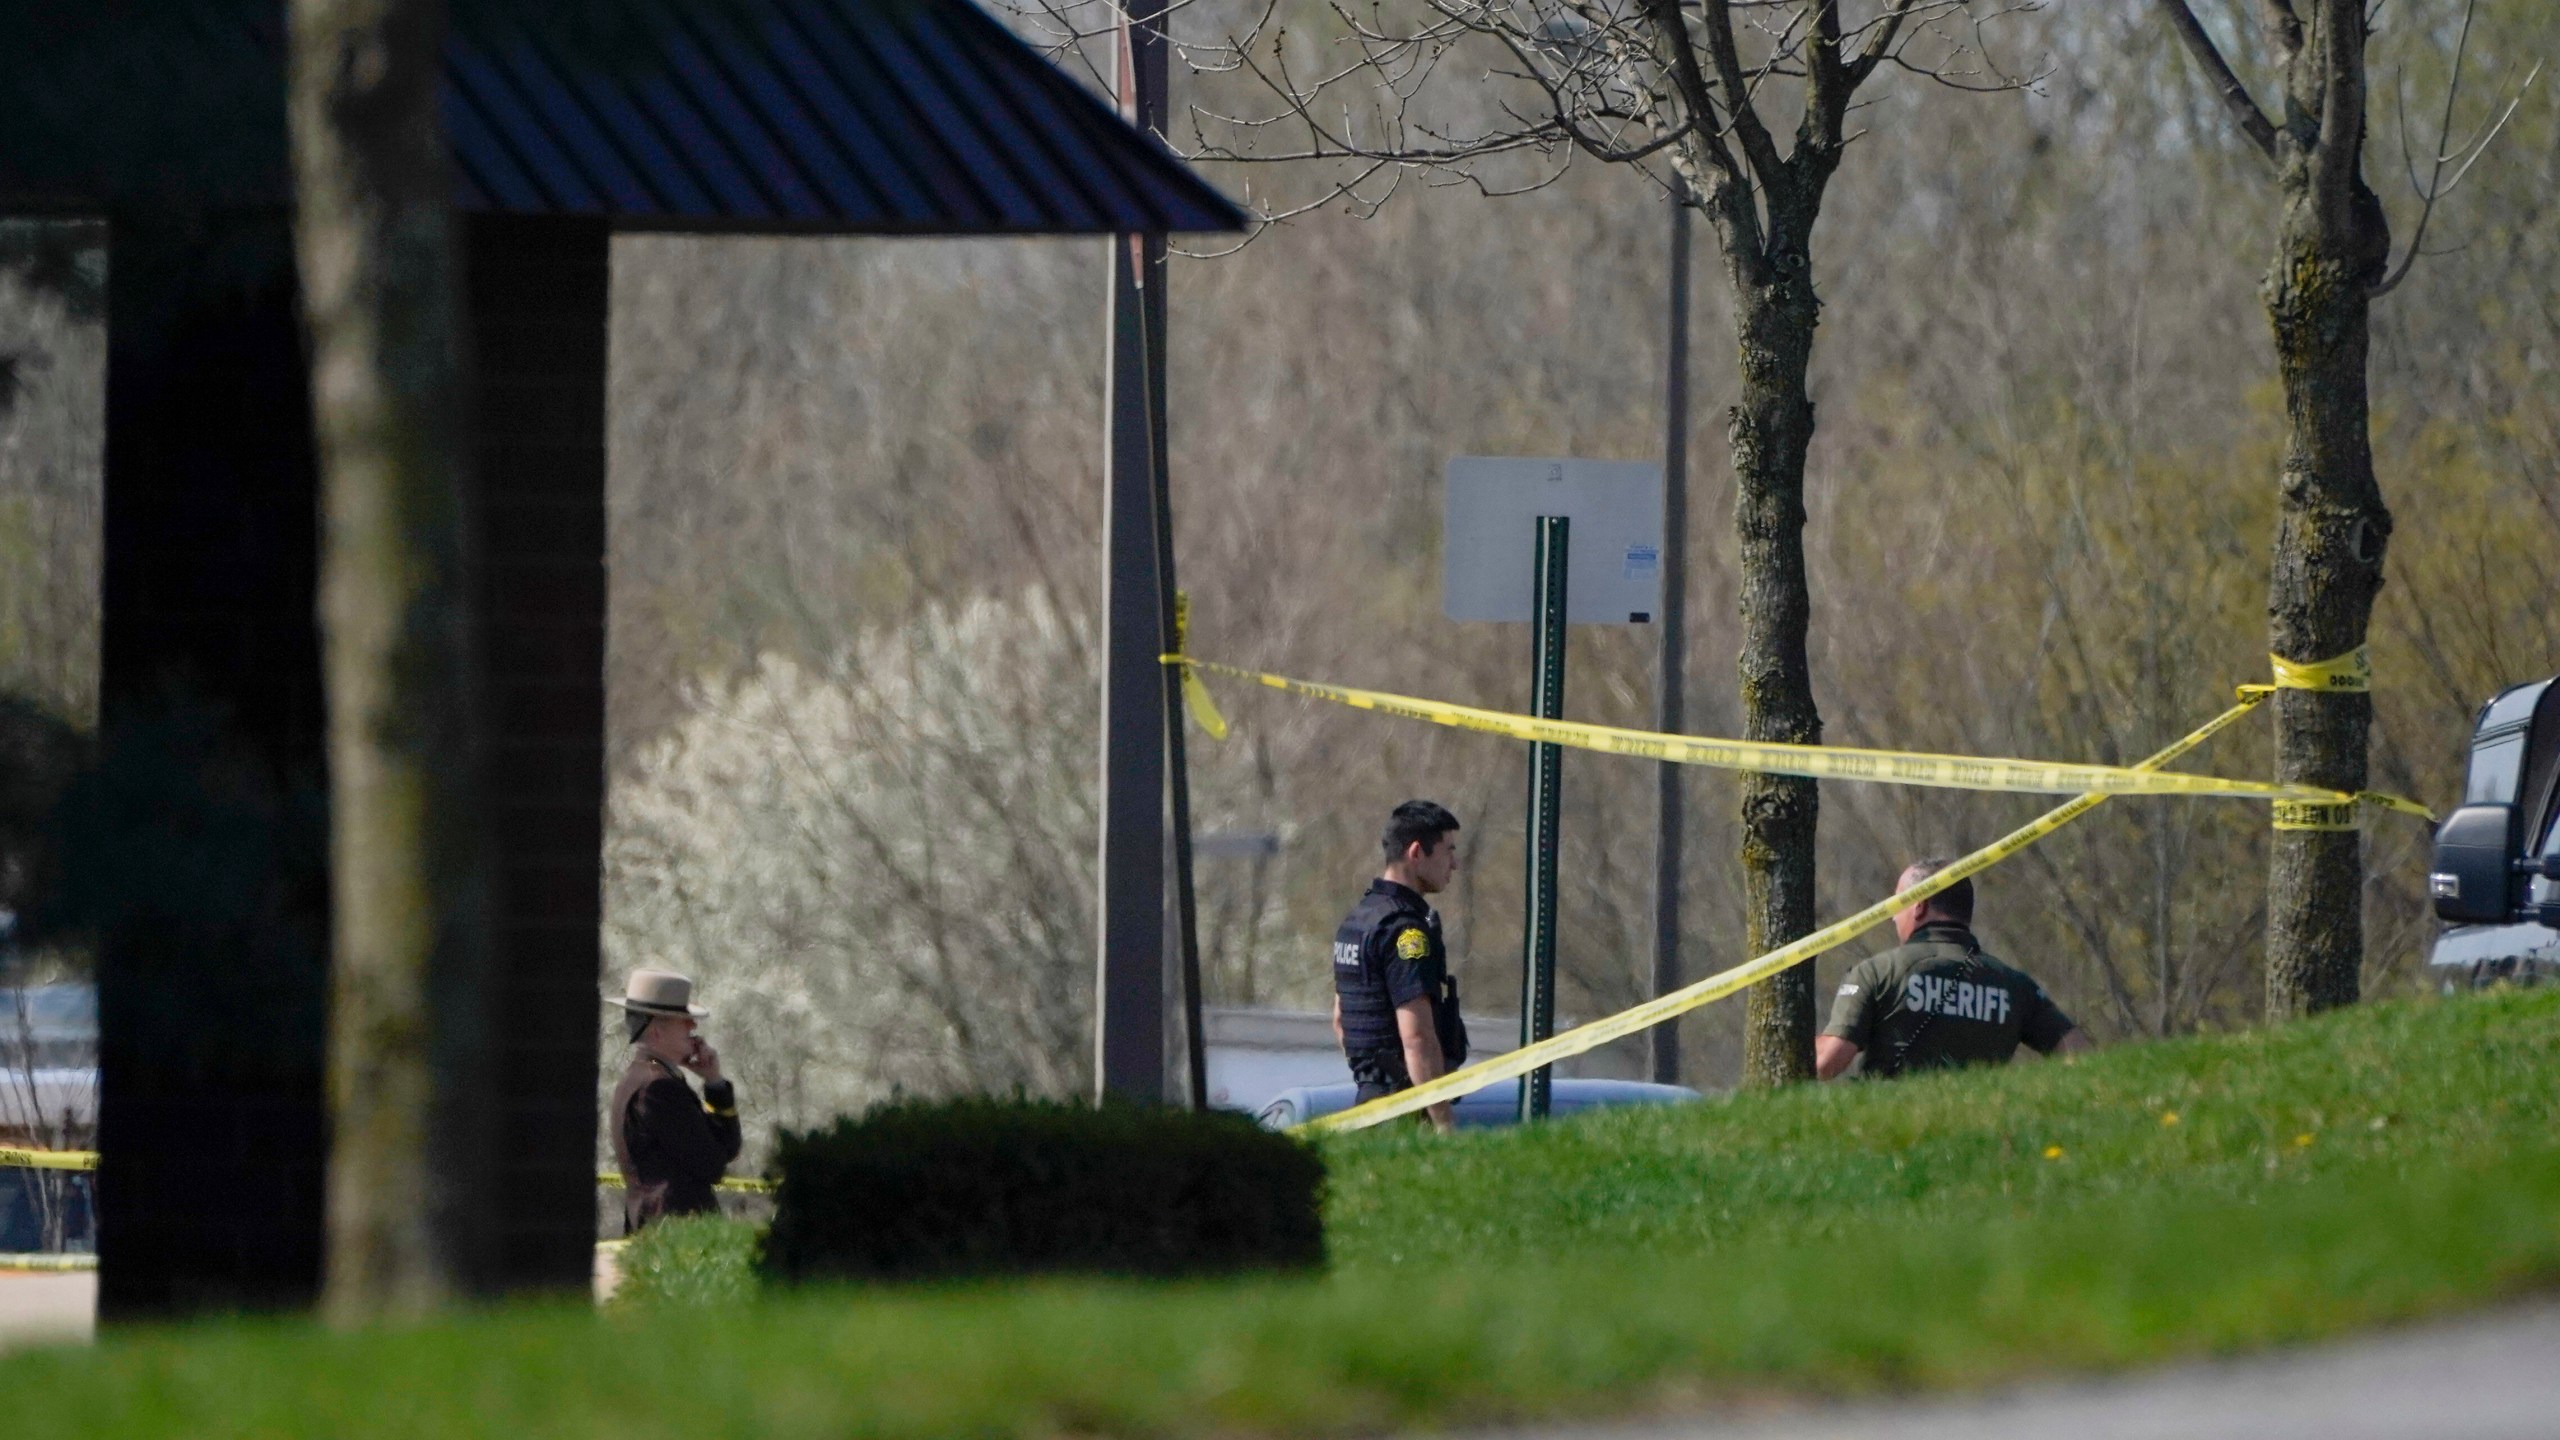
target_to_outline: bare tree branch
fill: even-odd
[[[1707,49],[1724,94],[1732,111],[1727,120],[1759,185],[1765,189],[1783,178],[1785,165],[1751,98],[1754,87],[1746,75],[1735,39],[1730,6],[1710,3],[1702,6],[1701,22],[1707,38]],[[1684,63],[1695,69],[1696,58],[1690,54]]]
[[[2336,235],[2351,234],[2356,193],[2361,183],[2361,160],[2366,111],[2365,78],[2366,17],[2362,0],[2315,0],[2321,8],[2317,39],[2319,133],[2308,155],[2315,203]]]
[[[2497,116],[2469,141],[2447,148],[2468,54],[2468,41],[2477,7],[2477,0],[2466,0],[2428,177],[2422,184],[2417,177],[2415,162],[2409,151],[2405,104],[2399,97],[2399,81],[2395,77],[2395,101],[2401,112],[2400,139],[2404,169],[2422,205],[2405,254],[2371,289],[2375,297],[2389,293],[2401,283],[2422,252],[2423,240],[2438,203],[2455,190],[2513,117],[2542,68],[2537,62]],[[2459,162],[2450,180],[2445,178],[2446,165]]]
[[[1893,54],[1897,39],[1914,11],[1916,0],[1895,0],[1871,27],[1865,47],[1850,65],[1850,83],[1853,88],[1863,85],[1884,60]]]
[[[1796,181],[1795,164],[1761,102],[1801,84],[1804,110],[1791,128],[1831,164],[1858,87],[1888,62],[1958,89],[2020,88],[1997,67],[1967,68],[1984,19],[2037,8],[2041,0],[1872,0],[1852,14],[1846,0],[1415,0],[1366,6],[1327,0],[1321,37],[1291,32],[1275,0],[1264,0],[1217,41],[1176,40],[1194,76],[1232,76],[1249,83],[1191,103],[1188,154],[1193,160],[1291,166],[1298,176],[1323,176],[1314,194],[1248,198],[1266,224],[1340,203],[1369,215],[1403,173],[1420,171],[1497,196],[1554,184],[1569,153],[1673,176],[1746,256],[1767,248],[1763,200]],[[1087,57],[1103,30],[1101,0],[1018,0],[1044,43]],[[1915,35],[1944,55],[1911,54]]]
[[[1749,242],[1741,247],[1754,255],[1763,250],[1751,176],[1738,163],[1718,130],[1712,91],[1687,38],[1686,26],[1678,0],[1650,0],[1650,7],[1673,55],[1672,73],[1693,114],[1705,123],[1692,125],[1715,176],[1703,185],[1691,179],[1692,190],[1706,198],[1730,233]],[[1760,129],[1746,91],[1729,88],[1726,92],[1739,117],[1748,116],[1751,128]],[[1761,142],[1766,144],[1766,130],[1760,130]]]
[[[2278,160],[2277,135],[2274,127],[2197,19],[2185,0],[2158,0],[2159,7],[2187,50],[2202,69],[2238,129],[2271,164]]]
[[[2289,69],[2303,42],[2303,23],[2289,0],[2261,0],[2260,6],[2262,31],[2268,40],[2274,65],[2280,70]]]

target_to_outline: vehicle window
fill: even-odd
[[[2524,739],[2520,730],[2481,744],[2474,749],[2470,760],[2465,797],[2465,804],[2513,803]]]
[[[2560,787],[2560,685],[2547,685],[2534,707],[2532,722],[2525,741],[2523,769],[2517,800],[2524,808],[2522,833],[2537,850],[2550,827],[2554,812],[2555,787]]]
[[[2545,699],[2554,688],[2548,681],[2536,685],[2520,686],[2497,697],[2485,709],[2477,728],[2466,774],[2464,803],[2528,804],[2527,797],[2519,791],[2524,778],[2528,734],[2540,728],[2560,742],[2560,728],[2539,726],[2534,723]]]

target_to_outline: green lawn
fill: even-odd
[[[1344,1269],[1593,1252],[1696,1254],[1829,1237],[1851,1240],[1880,1218],[1923,1224],[2046,1214],[2126,1196],[2258,1204],[2293,1181],[2360,1184],[2560,1145],[2560,995],[2546,993],[2376,1006],[2302,1026],[2206,1040],[2121,1048],[2067,1067],[2025,1060],[2005,1069],[1915,1078],[1893,1086],[1827,1085],[1698,1108],[1619,1111],[1553,1127],[1485,1133],[1452,1148],[1405,1129],[1332,1146],[1331,1253]],[[1436,1217],[1430,1227],[1395,1222],[1420,1213]]]
[[[970,1436],[1341,1432],[1690,1405],[1726,1395],[1948,1385],[2245,1348],[2472,1306],[2560,1281],[2560,992],[2377,1007],[2272,1033],[2117,1050],[2078,1064],[1799,1092],[1439,1142],[1406,1133],[1331,1141],[1333,1270],[1326,1278],[1160,1286],[1090,1282],[718,1299],[738,1247],[705,1243],[661,1277],[660,1294],[706,1294],[698,1269],[730,1265],[707,1304],[506,1310],[403,1332],[340,1336],[281,1322],[197,1326],[0,1361],[0,1400],[18,1433],[76,1435]]]

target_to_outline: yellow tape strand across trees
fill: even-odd
[[[2371,689],[2370,659],[2363,648],[2319,662],[2294,662],[2270,655],[2274,683],[2239,686],[2239,703],[2139,764],[2125,767],[1727,740],[1553,720],[1349,687],[1327,685],[1201,660],[1186,654],[1188,606],[1180,606],[1175,651],[1160,658],[1178,671],[1194,715],[1212,735],[1223,739],[1227,728],[1198,677],[1204,671],[1241,679],[1299,696],[1483,733],[1663,762],[1830,779],[2013,793],[2078,794],[2076,798],[1905,890],[1778,950],[1630,1009],[1403,1091],[1294,1128],[1316,1133],[1361,1129],[1509,1080],[1714,1002],[1847,942],[1902,909],[2022,851],[2114,795],[2158,795],[2267,799],[2279,829],[2352,828],[2368,806],[2433,820],[2433,813],[2413,800],[2377,792],[2348,793],[2318,787],[2181,774],[2162,769],[2284,689],[2351,694]]]
[[[0,1146],[0,1167],[28,1168],[83,1172],[96,1170],[99,1158],[96,1151],[61,1151]]]
[[[2154,771],[2141,767],[2020,760],[1700,737],[1539,718],[1460,704],[1300,680],[1170,653],[1164,661],[1187,672],[1207,672],[1242,679],[1298,696],[1484,733],[1648,760],[1723,769],[1830,779],[2008,793],[2138,795],[2243,798],[2345,808],[2373,805],[2432,819],[2432,813],[2416,802],[2375,792],[2352,795],[2322,787]],[[2244,688],[2260,697],[2283,685]]]
[[[1366,1128],[1519,1076],[1715,1002],[1841,945],[1890,918],[1894,913],[2009,858],[2096,807],[2117,792],[2084,794],[1890,897],[1772,952],[1635,1007],[1390,1095],[1292,1128],[1319,1134]],[[2234,706],[2132,768],[2147,773],[2187,753],[2263,703],[2274,687],[2248,687]]]

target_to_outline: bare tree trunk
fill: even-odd
[[[2388,220],[2362,176],[2367,16],[2362,0],[2313,0],[2297,8],[2270,9],[2269,37],[2284,64],[2282,119],[2273,129],[2282,210],[2275,254],[2261,290],[2273,325],[2289,425],[2270,578],[2270,647],[2292,662],[2328,660],[2364,645],[2391,524],[2371,464],[2368,394],[2369,310],[2389,262]],[[2362,842],[2351,813],[2327,829],[2278,828],[2271,846],[2267,968],[2267,1015],[2277,1021],[2356,1002],[2361,985]],[[2286,690],[2277,697],[2277,778],[2352,792],[2365,788],[2371,701],[2366,693]]]
[[[1803,550],[1805,464],[1816,417],[1806,384],[1819,308],[1804,250],[1782,239],[1759,266],[1734,265],[1741,402],[1730,411],[1728,433],[1735,470],[1742,645],[1738,666],[1745,735],[1756,740],[1819,744],[1822,726],[1811,688],[1807,650],[1810,599]],[[1742,859],[1746,883],[1746,955],[1764,954],[1814,929],[1818,787],[1810,778],[1746,775],[1741,789]],[[1742,1083],[1766,1087],[1811,1078],[1815,1022],[1812,966],[1806,963],[1747,992]],[[1773,222],[1775,236],[1801,236],[1804,231]]]
[[[2369,14],[2363,0],[2271,0],[2259,9],[2265,43],[2281,76],[2281,102],[2272,116],[2258,104],[2185,0],[2155,1],[2220,100],[2232,124],[2273,164],[2282,205],[2275,252],[2261,290],[2273,327],[2289,425],[2269,583],[2270,649],[2283,660],[2314,663],[2346,655],[2364,645],[2392,524],[2372,469],[2367,363],[2370,303],[2387,285],[2390,239],[2386,215],[2362,176]],[[2362,838],[2350,813],[2319,828],[2278,827],[2271,848],[2266,957],[2268,1018],[2278,1021],[2356,1002],[2361,987]],[[2277,778],[2355,792],[2366,786],[2370,697],[2360,690],[2283,690],[2276,699]]]
[[[2378,590],[2391,522],[2374,473],[2369,438],[2367,350],[2371,288],[2388,260],[2388,232],[2381,207],[2357,174],[2344,206],[2323,206],[2310,179],[2315,164],[2299,159],[2285,168],[2286,206],[2277,252],[2262,290],[2273,325],[2289,426],[2269,584],[2270,648],[2284,659],[2309,663],[2362,647]],[[2267,964],[2267,1018],[2279,1021],[2353,1003],[2359,998],[2362,950],[2362,836],[2350,816],[2333,829],[2278,828],[2271,844]],[[2276,778],[2355,793],[2367,785],[2368,693],[2287,689],[2276,697]]]
[[[478,821],[464,448],[464,381],[456,251],[437,104],[445,14],[441,0],[292,0],[291,116],[298,197],[297,242],[309,336],[323,511],[321,603],[329,710],[334,918],[327,1312],[341,1323],[427,1310],[470,1285],[487,1186],[474,1182],[477,1097],[493,1087],[480,1063],[481,981],[489,946]]]

